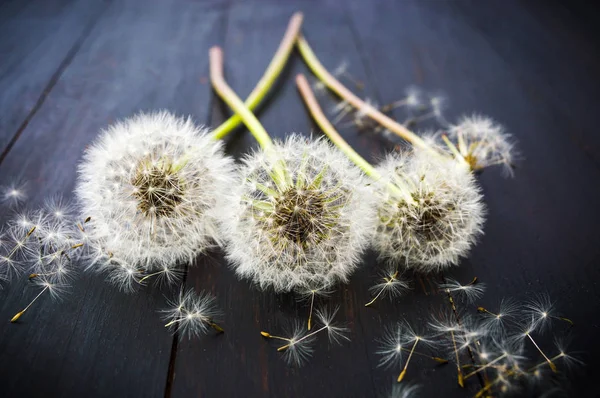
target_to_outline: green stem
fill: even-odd
[[[223,53],[220,47],[215,46],[211,48],[209,53],[210,65],[210,76],[212,84],[215,90],[219,95],[229,106],[232,110],[238,114],[259,144],[265,150],[271,150],[273,146],[273,142],[264,128],[258,120],[226,82],[223,76]]]
[[[291,18],[283,38],[275,54],[260,80],[257,84],[244,103],[249,110],[252,110],[262,101],[269,91],[285,66],[299,34],[302,25],[303,15],[301,12],[296,12]],[[236,114],[223,123],[212,132],[212,136],[216,140],[222,139],[242,122],[242,118]]]
[[[272,140],[267,132],[255,116],[245,105],[233,90],[228,85],[223,76],[223,53],[220,47],[216,46],[211,48],[209,52],[210,76],[212,84],[215,90],[219,95],[242,120],[264,151],[270,154],[274,154],[274,145]],[[273,180],[279,187],[283,187],[287,186],[289,182],[285,170],[285,166],[281,164],[281,161],[277,161],[273,168]]]
[[[354,94],[337,80],[334,76],[330,74],[320,62],[306,41],[303,37],[298,37],[297,42],[297,46],[304,60],[311,70],[326,86],[340,97],[357,109],[361,110],[368,116],[384,127],[401,137],[415,146],[429,151],[441,157],[442,154],[429,145],[419,137],[405,127],[379,111],[374,107],[366,103]]]
[[[299,90],[313,118],[321,129],[334,144],[355,164],[367,175],[377,181],[381,180],[382,177],[373,166],[356,152],[343,138],[335,129],[324,114],[314,95],[307,80],[304,75],[300,74],[296,76],[296,82]],[[412,202],[412,198],[400,188],[394,184],[388,182],[389,189],[396,194],[407,199]]]

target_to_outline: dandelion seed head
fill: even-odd
[[[236,192],[230,215],[224,223],[228,241],[226,249],[229,258],[239,276],[251,279],[262,288],[272,287],[276,292],[302,290],[307,286],[330,286],[340,281],[346,281],[355,268],[372,232],[373,220],[373,200],[364,178],[358,169],[352,166],[346,158],[325,140],[310,140],[297,135],[291,135],[283,142],[277,142],[272,152],[257,151],[246,158],[242,173],[242,180]],[[286,177],[275,179],[276,169]]]
[[[435,271],[457,263],[460,257],[465,256],[481,234],[485,213],[482,196],[473,176],[458,164],[434,158],[420,151],[391,155],[377,168],[382,178],[375,191],[379,201],[376,233],[374,239],[374,244],[382,257],[395,264],[404,264],[423,272]],[[389,183],[399,187],[402,194],[390,193]]]
[[[223,201],[235,181],[233,162],[222,154],[221,144],[213,140],[204,129],[196,127],[190,119],[177,118],[166,111],[149,114],[141,114],[114,124],[105,130],[86,153],[80,166],[76,193],[79,200],[81,217],[92,219],[85,227],[87,237],[121,260],[144,270],[178,262],[192,261],[197,255],[218,240],[218,222],[220,215],[228,211]]]
[[[505,132],[503,127],[490,118],[475,114],[475,115],[463,117],[458,124],[451,126],[449,130],[449,136],[459,141],[458,149],[474,171],[495,165],[499,165],[503,166],[506,173],[512,176],[514,160],[516,154],[515,145],[510,135]]]

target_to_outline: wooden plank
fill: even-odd
[[[517,139],[524,157],[513,179],[503,179],[497,170],[486,170],[480,177],[489,211],[484,237],[468,259],[448,274],[462,281],[477,276],[489,286],[481,304],[496,307],[503,296],[525,301],[537,293],[548,292],[561,312],[575,321],[572,350],[582,352],[591,363],[574,373],[570,393],[576,396],[592,395],[596,365],[591,361],[600,354],[598,345],[589,345],[597,333],[598,323],[595,316],[600,310],[600,300],[595,286],[599,276],[597,261],[600,255],[595,232],[600,216],[595,208],[600,198],[596,160],[583,150],[581,143],[594,142],[595,126],[586,106],[580,105],[594,100],[593,88],[580,90],[580,80],[589,75],[584,66],[597,64],[598,57],[572,50],[581,57],[574,62],[557,55],[557,49],[570,46],[572,41],[561,33],[546,27],[548,21],[534,23],[535,15],[529,15],[516,2],[507,7],[504,3],[488,2],[480,6],[472,3],[416,2],[386,2],[370,9],[355,1],[352,16],[368,66],[377,72],[374,77],[384,103],[401,97],[399,90],[412,83],[446,92],[450,98],[449,119],[454,120],[460,113],[477,111],[491,116],[502,122]],[[552,333],[542,339],[545,349],[552,350]],[[553,331],[560,336],[564,331],[561,324]],[[575,68],[570,74],[562,73],[570,68]],[[430,379],[422,377],[421,382],[427,383]],[[436,383],[434,389],[445,385]],[[595,80],[589,82],[594,87]]]
[[[271,292],[260,292],[246,281],[238,281],[219,252],[201,262],[201,266],[191,269],[186,283],[198,290],[209,290],[214,293],[225,312],[224,326],[227,332],[222,336],[208,336],[201,341],[183,341],[178,345],[172,396],[232,396],[236,395],[289,397],[310,395],[323,396],[371,396],[390,393],[395,379],[398,375],[397,371],[373,373],[379,359],[374,353],[378,346],[374,340],[383,334],[382,325],[390,324],[401,315],[416,321],[423,321],[422,314],[434,305],[439,308],[444,299],[423,294],[420,285],[416,287],[422,293],[411,296],[398,305],[383,300],[375,309],[363,307],[369,300],[368,288],[373,282],[377,266],[374,253],[368,253],[362,267],[347,286],[340,286],[333,296],[323,303],[340,306],[339,320],[347,322],[351,330],[352,343],[329,347],[324,336],[318,340],[314,357],[302,368],[286,365],[274,345],[260,337],[261,329],[279,333],[293,320],[306,321],[308,308],[296,302],[291,295],[274,296]],[[225,74],[231,86],[244,98],[260,77],[277,46],[293,11],[302,10],[305,14],[304,31],[326,65],[335,69],[344,59],[350,64],[356,79],[366,79],[367,75],[361,64],[360,56],[343,7],[337,2],[298,2],[249,4],[242,2],[233,4],[229,10],[225,45]],[[310,119],[296,90],[294,79],[297,72],[309,73],[297,54],[286,69],[273,93],[258,114],[266,129],[275,137],[282,138],[290,132],[314,133],[317,137],[321,135]],[[372,158],[380,153],[381,143],[348,128],[344,135],[361,153]],[[227,139],[229,152],[239,156],[256,146],[248,132],[243,129]],[[414,373],[432,374],[442,371],[419,358],[414,363]],[[223,106],[216,105],[210,123],[215,126],[224,119]],[[322,94],[323,105],[333,105],[326,94]],[[444,377],[455,380],[453,372],[444,372]]]
[[[98,130],[115,120],[140,111],[165,108],[182,115],[189,115],[201,122],[206,120],[210,90],[206,84],[208,48],[222,33],[221,11],[212,7],[182,0],[158,1],[150,7],[139,1],[114,2],[100,20],[71,64],[64,72],[5,160],[0,169],[0,184],[7,184],[17,177],[31,181],[29,205],[36,206],[53,193],[70,197],[75,181],[75,169],[84,149],[96,137]],[[36,303],[16,325],[7,322],[36,292],[23,280],[16,280],[1,291],[0,322],[0,368],[4,396],[121,396],[157,397],[164,395],[173,337],[163,326],[157,311],[166,305],[164,295],[172,295],[169,289],[145,288],[134,294],[123,294],[96,275],[81,275],[61,304],[52,302],[46,297]],[[7,212],[2,208],[2,222],[6,220]]]
[[[8,148],[23,130],[32,114],[39,109],[54,84],[77,51],[81,43],[106,6],[104,1],[96,0],[89,2],[76,2],[72,0],[51,0],[42,2],[23,1],[4,3],[0,9],[0,72],[0,153],[3,158]]]

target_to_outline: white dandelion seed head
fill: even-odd
[[[513,171],[514,159],[516,155],[515,145],[510,135],[506,133],[503,127],[490,118],[475,114],[470,116],[466,116],[461,119],[458,124],[450,126],[449,131],[449,136],[458,142],[458,149],[474,171],[495,165],[503,165],[506,173],[512,175]]]
[[[409,153],[391,154],[377,169],[383,177],[375,187],[378,204],[377,226],[374,238],[374,245],[382,257],[396,264],[403,264],[422,272],[436,271],[458,263],[459,258],[465,256],[481,234],[485,216],[485,210],[480,190],[474,178],[468,170],[455,162],[434,158],[430,155],[417,150]],[[400,188],[400,193],[389,190],[390,183]]]
[[[228,241],[226,248],[228,257],[239,276],[251,279],[263,289],[271,287],[277,292],[309,289],[315,286],[330,286],[340,281],[345,282],[356,267],[372,233],[374,216],[373,200],[365,178],[357,168],[351,165],[342,153],[334,148],[325,140],[313,140],[297,135],[291,135],[283,142],[276,142],[274,151],[267,153],[259,151],[247,157],[241,173],[242,177],[229,216],[224,223]],[[284,174],[284,178],[275,178],[276,170]]]
[[[190,119],[178,118],[165,111],[149,114],[141,114],[117,123],[106,129],[86,153],[80,166],[76,194],[79,200],[81,219],[91,218],[85,226],[86,237],[123,262],[145,271],[162,267],[173,262],[192,261],[195,257],[218,239],[218,218],[225,211],[224,200],[235,180],[233,162],[223,155],[220,143],[208,136],[207,131],[194,125]]]

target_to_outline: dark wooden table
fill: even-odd
[[[598,131],[600,57],[593,8],[545,2],[387,1],[184,1],[21,0],[0,2],[0,185],[17,180],[30,180],[29,205],[36,206],[52,194],[71,195],[81,153],[103,126],[141,110],[168,109],[214,127],[230,113],[215,97],[208,82],[208,48],[216,43],[225,47],[225,73],[232,87],[244,98],[252,89],[274,52],[291,14],[298,9],[306,13],[303,31],[326,67],[333,68],[345,59],[353,76],[366,84],[362,94],[382,104],[398,99],[408,84],[444,91],[450,98],[449,120],[476,110],[500,120],[516,138],[524,157],[513,179],[503,178],[498,170],[487,170],[479,177],[489,211],[483,239],[461,265],[445,274],[464,281],[476,276],[488,286],[480,304],[494,306],[503,296],[523,300],[539,292],[548,292],[561,312],[574,321],[572,350],[579,351],[587,366],[574,370],[565,391],[572,396],[597,396],[600,349],[600,243],[598,236],[600,221],[600,135]],[[368,253],[360,271],[330,299],[341,306],[339,318],[349,322],[352,342],[329,348],[322,338],[311,361],[304,368],[287,367],[273,346],[259,336],[260,329],[277,331],[292,318],[306,319],[306,308],[292,297],[260,292],[234,276],[217,250],[190,267],[185,285],[214,293],[225,313],[226,334],[179,342],[164,328],[157,312],[176,289],[148,287],[135,294],[122,293],[96,275],[81,274],[63,301],[41,300],[17,325],[7,321],[33,295],[25,280],[14,281],[0,290],[0,354],[0,395],[4,397],[47,397],[270,396],[365,397],[389,395],[397,372],[377,367],[376,345],[384,327],[400,319],[425,325],[432,310],[449,304],[443,295],[435,294],[430,279],[415,279],[411,293],[394,302],[382,301],[374,308],[364,308],[377,267],[375,253]],[[282,138],[287,132],[319,133],[307,114],[293,81],[296,72],[309,72],[296,53],[258,115],[271,135]],[[455,384],[455,369],[417,360],[409,378],[423,385],[421,397],[472,396],[480,387],[474,380],[464,391]],[[348,128],[342,132],[362,155],[374,160],[393,148],[385,139]],[[242,128],[227,139],[227,151],[238,158],[256,144]],[[5,222],[10,213],[3,208],[0,215]]]

